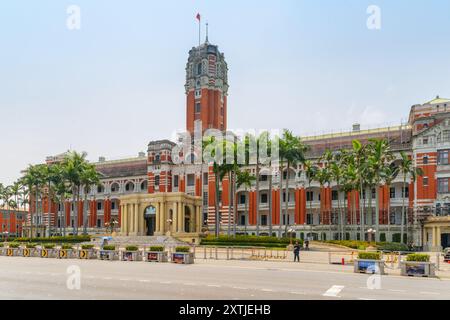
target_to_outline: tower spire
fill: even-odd
[[[208,30],[209,24],[210,23],[206,22],[206,41],[204,42],[209,43],[208,38]]]

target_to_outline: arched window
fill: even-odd
[[[111,186],[111,191],[112,193],[116,193],[119,192],[119,187],[118,183],[113,183]]]
[[[197,69],[196,72],[197,70],[197,75],[201,75],[202,71],[202,63],[198,63],[197,65]]]
[[[160,162],[160,154],[156,154],[155,158],[155,162]]]
[[[125,187],[125,191],[130,192],[134,191],[134,183],[130,182],[126,183]]]
[[[102,185],[98,185],[97,188],[97,193],[99,193],[99,194],[104,192],[104,186]]]
[[[147,181],[144,181],[142,182],[140,187],[141,191],[144,191],[148,189],[148,185]]]

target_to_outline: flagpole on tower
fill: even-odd
[[[201,44],[201,16],[199,12],[196,17],[199,23],[199,47]]]

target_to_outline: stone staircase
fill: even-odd
[[[121,236],[116,236],[107,242],[108,244],[120,246],[135,245],[140,246],[144,246],[161,245],[166,247],[170,247],[187,245],[187,243],[179,240],[172,237],[164,236],[127,236],[129,237]],[[102,245],[102,237],[96,237],[90,242],[86,242],[91,244]]]

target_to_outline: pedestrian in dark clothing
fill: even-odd
[[[298,242],[297,240],[294,246],[294,262],[296,261],[300,262],[299,256],[300,252],[300,246]]]
[[[309,250],[309,239],[306,239],[305,242],[305,250]]]

